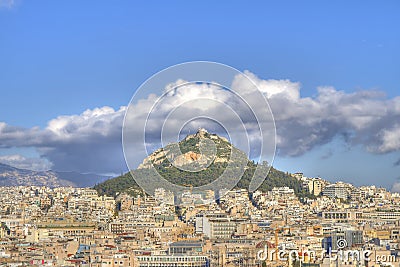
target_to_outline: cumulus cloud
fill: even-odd
[[[327,86],[317,88],[317,94],[313,97],[300,97],[301,83],[285,80],[264,80],[249,71],[244,73],[253,81],[268,100],[274,116],[277,130],[276,140],[279,156],[299,156],[319,146],[330,142],[339,135],[350,145],[361,145],[370,153],[387,153],[400,150],[400,97],[389,99],[380,91],[365,90],[349,93]],[[19,147],[35,147],[42,157],[49,160],[56,170],[71,170],[85,172],[111,172],[118,173],[126,169],[122,153],[121,138],[121,130],[126,107],[115,110],[108,106],[85,111],[79,115],[60,116],[50,121],[44,129],[36,127],[27,129],[0,122],[0,148]],[[228,103],[232,110],[241,115],[247,129],[257,129],[251,113],[237,98],[225,91],[208,84],[193,84],[189,86],[175,87],[186,82],[179,79],[175,84],[166,85],[164,100],[154,105],[159,96],[152,93],[131,105],[130,119],[142,126],[151,110],[150,119],[146,129],[146,140],[136,140],[138,152],[144,141],[148,147],[155,148],[159,146],[161,126],[168,117],[171,141],[177,137],[172,135],[188,119],[204,113],[224,122],[226,127],[238,127],[237,118],[227,110],[221,110],[221,103]],[[231,87],[244,95],[246,100],[253,109],[258,109],[261,102],[253,90],[254,86],[240,76],[232,81]],[[250,131],[250,141],[256,143],[260,141],[259,136]],[[130,134],[135,135],[144,130],[139,127],[132,127]],[[210,131],[221,129],[211,123],[202,127],[210,127]],[[233,141],[238,140],[237,145],[245,147],[246,144],[240,144],[240,138],[231,135]],[[138,157],[137,164],[143,159]],[[200,126],[193,123],[193,127]],[[259,123],[268,123],[266,120]],[[202,98],[207,100],[198,101]]]
[[[93,172],[105,173],[112,172],[118,173],[126,170],[123,157],[121,145],[121,128],[125,111],[125,107],[115,110],[109,107],[104,107],[91,110],[86,110],[82,114],[69,116],[60,116],[48,122],[47,128],[41,129],[37,127],[27,129],[8,125],[5,123],[0,123],[0,147],[4,148],[19,147],[35,147],[41,156],[49,160],[53,165],[55,170],[68,171]]]
[[[395,124],[395,125],[388,128],[383,129],[376,135],[378,135],[378,139],[382,140],[381,141],[378,146],[372,147],[372,149],[376,149],[379,152],[383,153],[395,151],[399,149],[400,147],[400,124]]]
[[[297,156],[303,154],[317,146],[328,143],[336,136],[342,136],[350,144],[361,144],[369,151],[373,153],[386,153],[400,150],[400,125],[396,122],[400,121],[400,98],[386,99],[382,92],[366,90],[352,93],[347,93],[331,87],[318,87],[316,97],[300,97],[300,84],[285,80],[262,80],[250,72],[245,73],[254,81],[262,92],[267,96],[274,115],[278,134],[277,145],[281,155]],[[232,86],[242,85],[237,83]]]

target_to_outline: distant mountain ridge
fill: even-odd
[[[75,172],[61,172],[49,170],[50,171],[34,171],[25,169],[21,169],[17,168],[4,164],[0,163],[0,186],[38,186],[59,187],[63,186],[82,187],[91,187],[98,183],[103,182],[110,177],[93,174],[83,174]]]
[[[188,135],[178,143],[170,144],[163,148],[158,149],[146,158],[142,162],[137,169],[132,171],[134,176],[150,178],[152,174],[150,170],[153,166],[159,174],[167,180],[175,184],[197,187],[214,181],[223,174],[228,165],[239,166],[244,162],[245,170],[236,187],[248,189],[251,180],[258,164],[251,161],[247,158],[246,154],[235,147],[225,138],[209,133],[201,128],[196,134]],[[139,186],[132,177],[131,173],[127,173],[118,177],[106,181],[93,187],[101,194],[105,194],[115,196],[119,193],[124,192],[133,194],[137,194],[142,191]],[[305,196],[309,195],[302,189],[301,182],[289,174],[275,169],[271,167],[267,177],[258,189],[262,191],[268,191],[275,187],[281,187],[286,186],[292,188],[298,196]],[[211,141],[215,144],[214,157],[210,157],[211,153],[200,153],[200,142]],[[196,172],[189,172],[181,169],[201,167],[203,165],[208,167]],[[230,157],[235,154],[237,155],[233,158]],[[234,169],[231,175],[235,175]],[[236,152],[231,155],[231,151]],[[180,151],[176,151],[178,147]]]

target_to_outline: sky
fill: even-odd
[[[149,77],[167,67],[184,62],[199,60],[219,62],[247,72],[260,86],[268,99],[276,121],[278,139],[276,156],[273,165],[283,171],[302,172],[309,177],[320,176],[331,181],[344,180],[358,185],[373,184],[398,189],[400,176],[400,32],[400,3],[396,1],[257,1],[204,1],[194,2],[172,1],[147,1],[137,4],[132,1],[50,1],[0,0],[0,162],[23,168],[119,174],[128,170],[122,155],[121,128],[126,108],[135,92]]]

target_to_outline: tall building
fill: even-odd
[[[315,196],[316,196],[320,195],[323,190],[324,186],[324,181],[320,178],[310,178],[312,179],[308,179],[308,188],[309,192]]]
[[[196,233],[202,233],[206,236],[212,239],[230,239],[237,229],[237,224],[240,219],[233,219],[228,217],[224,214],[214,214],[211,216],[196,216]]]
[[[349,191],[347,187],[344,183],[336,183],[326,186],[322,191],[324,196],[327,196],[331,198],[337,198],[346,200],[349,196]]]

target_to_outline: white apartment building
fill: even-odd
[[[343,183],[339,182],[338,183],[332,184],[325,187],[323,191],[323,195],[328,197],[333,198],[347,199],[349,195],[349,191],[347,186]]]

